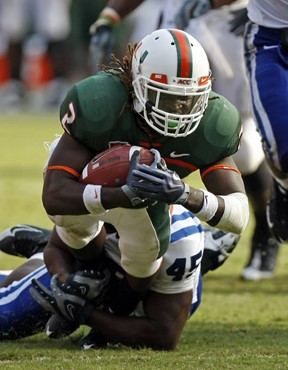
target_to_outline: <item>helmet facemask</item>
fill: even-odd
[[[207,88],[207,84],[202,88],[197,87],[195,88],[171,86],[167,87],[167,85],[148,79],[143,76],[139,76],[133,83],[136,96],[142,109],[139,113],[141,114],[149,126],[159,133],[168,136],[176,137],[189,135],[197,128],[203,115],[208,103],[209,94],[212,87]],[[192,82],[187,79],[187,82]],[[212,84],[209,81],[209,86]]]

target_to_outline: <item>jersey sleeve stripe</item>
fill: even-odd
[[[181,239],[186,238],[194,234],[200,233],[202,230],[202,229],[201,225],[198,226],[194,225],[192,226],[186,227],[179,230],[171,233],[170,242],[171,244]]]
[[[208,173],[213,171],[216,170],[230,170],[234,171],[240,175],[241,175],[241,173],[237,168],[224,164],[226,165],[222,164],[224,165],[215,165],[206,169],[207,170],[201,171],[201,176],[202,180]]]
[[[48,274],[47,269],[45,265],[43,265],[22,279],[18,281],[13,282],[9,287],[9,289],[6,288],[0,289],[0,306],[3,306],[9,303],[17,298],[22,292],[22,291],[31,286],[31,282],[32,278],[38,279],[46,274],[50,281],[50,275]]]
[[[167,157],[163,157],[163,158],[167,164],[171,164],[179,166],[184,168],[188,168],[191,172],[198,170],[198,168],[194,165],[192,164],[181,160],[169,158]]]
[[[172,217],[172,224],[180,220],[182,220],[189,219],[190,217],[194,218],[194,216],[191,212],[187,211],[185,212],[180,213],[182,214],[173,214]]]
[[[69,173],[78,178],[80,178],[81,175],[78,172],[71,168],[66,166],[56,165],[58,166],[48,166],[45,170],[45,171],[54,170],[60,170],[65,171]]]
[[[171,221],[171,232],[170,243],[173,243],[183,238],[186,238],[192,235],[197,233],[201,233],[203,229],[201,224],[197,217],[190,212],[181,207],[177,209],[177,205],[175,205],[175,209],[172,216]]]

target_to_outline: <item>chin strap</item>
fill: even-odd
[[[146,100],[145,107],[148,115],[152,115],[150,114],[152,113],[154,104],[149,100],[147,102]]]

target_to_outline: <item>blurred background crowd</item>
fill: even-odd
[[[89,60],[89,47],[90,39],[89,28],[106,4],[106,0],[0,0],[0,106],[1,112],[12,112],[20,109],[41,111],[46,110],[57,109],[68,88],[77,81],[86,77],[92,73],[91,64]],[[114,46],[113,50],[118,57],[126,51],[127,41],[135,42],[143,37],[147,31],[155,30],[163,0],[147,0],[114,29]],[[144,28],[142,33],[138,26],[141,23]],[[141,13],[141,22],[138,21]]]

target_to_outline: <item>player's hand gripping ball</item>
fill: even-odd
[[[154,155],[150,150],[137,146],[133,146],[126,144],[121,145],[115,145],[108,149],[98,154],[87,164],[82,173],[80,181],[87,184],[101,185],[107,187],[120,187],[125,184],[128,174],[130,166],[130,161],[133,154],[138,149],[140,153],[140,163],[142,164],[151,165],[154,160]]]

